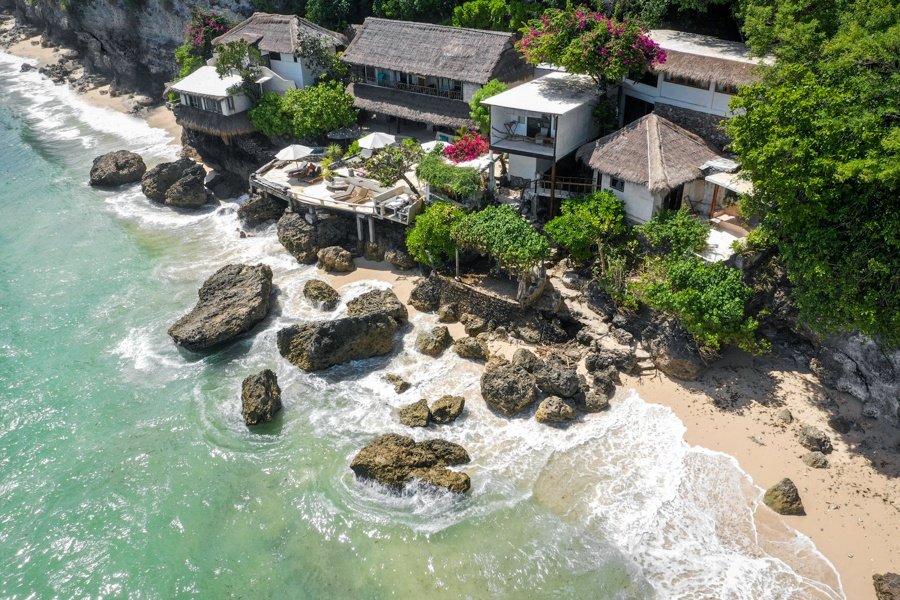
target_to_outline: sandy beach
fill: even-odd
[[[759,518],[781,520],[809,537],[835,565],[841,576],[844,590],[849,599],[875,598],[871,575],[900,569],[900,431],[883,422],[862,418],[858,401],[822,389],[806,367],[790,358],[754,357],[735,351],[726,354],[696,382],[677,382],[658,372],[642,377],[621,376],[624,388],[635,388],[643,399],[672,408],[687,428],[686,438],[689,443],[734,456],[756,484],[764,488],[787,476],[797,484],[808,515],[797,517],[781,517],[769,511]],[[356,259],[357,269],[349,274],[321,276],[335,287],[370,278],[390,283],[400,299],[406,302],[417,278],[414,272],[400,274],[384,263]],[[800,458],[807,451],[797,443],[797,431],[802,424],[810,424],[828,433],[835,445],[828,470],[807,467]],[[152,126],[166,129],[176,142],[182,137],[171,111],[161,107],[136,113]],[[12,46],[8,52],[47,63],[57,62],[56,50],[32,43],[37,37]],[[129,98],[108,96],[108,86],[82,95],[87,103],[130,113]],[[829,426],[828,419],[839,414],[857,425],[843,435]],[[791,410],[794,421],[783,424],[776,415],[783,408]],[[465,335],[460,323],[449,326],[454,339]]]

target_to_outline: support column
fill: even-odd
[[[493,193],[496,189],[495,170],[496,168],[494,152],[491,149],[489,152],[490,165],[489,174],[489,190]]]
[[[368,217],[369,231],[370,242],[375,243],[375,221],[374,217]]]
[[[364,236],[365,232],[364,231],[363,218],[358,216],[357,216],[356,220],[358,241],[361,243],[364,242]]]

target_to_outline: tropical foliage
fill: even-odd
[[[456,247],[451,234],[454,226],[464,217],[465,213],[458,207],[452,204],[438,201],[428,206],[422,213],[418,215],[412,228],[408,231],[406,239],[406,246],[411,255],[419,262],[434,267],[450,259],[454,255]]]
[[[605,275],[607,267],[606,256],[608,246],[626,233],[627,229],[625,218],[624,202],[609,190],[603,190],[578,198],[564,200],[561,207],[561,214],[546,224],[545,230],[555,242],[567,251],[576,261],[586,261],[591,257],[593,248],[597,247],[600,258],[601,275]]]
[[[419,180],[427,182],[435,192],[460,200],[468,198],[481,191],[481,177],[477,169],[466,167],[459,167],[448,164],[442,159],[441,152],[438,148],[422,157],[417,166],[416,175]]]
[[[743,87],[731,105],[737,114],[727,128],[745,172],[749,173],[756,192],[747,203],[773,236],[792,286],[792,296],[807,324],[823,333],[854,328],[893,345],[900,344],[900,196],[900,72],[896,58],[900,55],[900,4],[891,0],[862,0],[828,3],[793,0],[751,0],[745,11],[750,44],[760,50],[773,50],[778,58],[759,84]]]
[[[212,43],[213,39],[229,30],[234,25],[223,16],[198,9],[194,9],[191,19],[185,33],[185,42],[175,50],[175,59],[179,67],[178,77],[182,78],[204,65],[205,61],[211,57],[213,52]]]
[[[383,185],[388,186],[394,185],[398,181],[403,179],[413,192],[419,193],[416,187],[406,175],[420,159],[423,154],[421,146],[415,139],[407,138],[398,146],[387,146],[377,151],[365,164],[365,168],[369,175]]]
[[[470,102],[470,117],[477,125],[478,129],[482,135],[490,136],[490,116],[491,112],[490,107],[481,104],[482,101],[505,91],[508,89],[508,85],[495,79],[489,81],[474,93]]]
[[[481,136],[476,132],[472,131],[462,135],[451,144],[444,147],[443,154],[446,158],[455,163],[459,163],[474,160],[488,152],[489,148],[489,142],[487,138]]]
[[[568,72],[589,75],[599,83],[619,81],[626,76],[639,76],[654,64],[665,63],[666,52],[651,39],[636,21],[620,21],[584,7],[568,7],[564,9],[551,9],[522,29],[522,38],[516,46],[530,64],[550,63],[565,67]]]
[[[249,116],[254,126],[267,136],[274,137],[289,135],[299,138],[318,137],[330,131],[351,125],[356,122],[357,112],[353,107],[353,98],[345,92],[341,84],[334,81],[327,81],[306,88],[289,90],[281,97],[272,93],[264,95],[255,108],[250,111]]]
[[[228,91],[232,93],[242,92],[254,100],[258,99],[258,88],[255,82],[259,79],[261,59],[261,53],[259,49],[244,40],[239,40],[219,45],[217,51],[216,73],[221,77],[236,75],[240,77],[241,83]]]
[[[537,17],[542,7],[539,3],[528,3],[515,0],[470,0],[454,8],[451,22],[453,26],[500,31],[516,31],[522,28],[527,20]]]
[[[635,229],[648,243],[652,252],[656,254],[674,255],[678,256],[703,251],[706,247],[710,226],[696,219],[687,209],[683,208],[677,211],[663,211],[647,222],[639,226]]]
[[[550,247],[546,238],[535,230],[511,205],[490,206],[480,211],[467,214],[453,229],[452,237],[459,247],[477,252],[492,258],[501,266],[518,273],[521,278],[527,277],[531,269],[550,257]]]

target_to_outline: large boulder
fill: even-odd
[[[333,246],[320,249],[317,253],[318,267],[331,272],[352,272],[355,268],[353,258],[350,252],[339,246]]]
[[[438,424],[448,424],[454,421],[462,412],[465,405],[465,401],[464,397],[460,396],[445,395],[434,402],[430,407],[432,421]]]
[[[303,289],[304,296],[312,303],[326,311],[330,311],[335,309],[341,297],[335,289],[325,282],[317,279],[313,279],[306,282]]]
[[[426,355],[433,357],[439,357],[446,349],[452,345],[453,341],[448,329],[446,326],[439,326],[427,331],[420,332],[417,336],[415,344],[418,351]]]
[[[426,427],[431,420],[432,415],[427,402],[425,399],[420,399],[419,401],[402,406],[399,410],[399,419],[402,424],[411,427]]]
[[[401,376],[395,373],[387,373],[381,378],[392,386],[397,394],[402,394],[411,388],[411,384]]]
[[[237,209],[238,217],[243,224],[248,227],[254,227],[272,221],[276,221],[280,219],[284,213],[287,207],[287,202],[270,195],[257,193],[252,196]]]
[[[140,181],[147,169],[142,157],[136,153],[124,150],[119,150],[102,155],[94,159],[90,172],[89,182],[91,186],[102,187],[113,187]]]
[[[445,488],[452,492],[463,493],[469,490],[471,483],[467,474],[450,470],[445,467],[469,463],[470,457],[463,447],[447,441],[438,439],[416,443],[413,438],[392,433],[380,436],[359,451],[352,461],[350,467],[357,477],[364,479],[372,479],[394,490],[401,490],[408,484],[417,479]]]
[[[810,425],[803,425],[800,429],[798,435],[798,440],[801,446],[811,451],[817,451],[825,454],[832,453],[833,447],[829,436],[820,430]]]
[[[211,195],[204,185],[205,173],[201,165],[194,165],[165,192],[164,201],[165,205],[177,208],[198,208],[204,206],[210,199]]]
[[[555,396],[550,396],[541,402],[535,414],[535,418],[538,422],[550,424],[556,424],[568,422],[573,420],[578,416],[574,408],[559,397]]]
[[[802,457],[802,461],[808,466],[812,468],[822,469],[827,468],[830,466],[828,458],[821,451],[812,451]]]
[[[282,408],[281,391],[277,381],[277,376],[273,371],[267,369],[245,378],[242,384],[242,413],[246,426],[254,425],[271,421],[276,413]]]
[[[385,313],[375,313],[367,315],[344,318],[328,321],[298,324],[280,330],[277,335],[277,344],[281,355],[294,365],[307,371],[315,371],[352,361],[388,354],[393,350],[393,339],[398,327],[397,322]]]
[[[396,249],[388,249],[384,254],[384,260],[399,270],[411,270],[418,264],[413,257],[404,251]]]
[[[248,188],[248,184],[247,179],[236,174],[226,171],[213,171],[206,177],[206,187],[218,198],[222,200],[237,198],[243,194]],[[287,206],[287,202],[279,200],[284,208]],[[272,219],[275,220],[280,217],[280,213]]]
[[[399,323],[407,322],[408,316],[408,310],[391,289],[385,290],[375,290],[364,293],[357,297],[347,302],[347,312],[348,316],[358,316],[376,313],[384,313],[392,317]]]
[[[198,293],[199,298],[195,307],[169,328],[168,333],[179,346],[191,351],[200,351],[228,341],[249,330],[268,315],[272,290],[272,271],[266,264],[252,265],[235,264],[223,267],[204,282]]]
[[[786,477],[765,492],[763,500],[766,505],[777,513],[784,515],[805,515],[805,511],[798,491],[794,483]]]
[[[467,336],[459,339],[454,342],[452,347],[454,352],[462,358],[478,360],[487,360],[489,353],[488,343],[482,334],[476,337]]]
[[[299,262],[303,264],[311,264],[316,262],[318,249],[317,240],[317,229],[309,223],[299,214],[291,212],[285,212],[278,222],[277,227],[277,234],[279,241],[288,252]]]
[[[877,574],[873,575],[873,583],[875,590],[877,600],[900,600],[900,575],[893,573],[886,573],[884,574]]]
[[[694,380],[698,378],[706,366],[697,346],[691,335],[679,324],[672,319],[654,321],[642,332],[642,340],[657,369],[672,377],[683,380]]]
[[[481,393],[488,406],[506,416],[513,416],[531,407],[537,398],[538,391],[534,375],[530,373],[520,366],[509,362],[501,358],[494,358],[488,362],[481,378]]]
[[[161,163],[144,173],[141,179],[141,187],[145,196],[153,201],[164,202],[168,191],[174,184],[187,175],[194,174],[205,176],[203,167],[189,158],[183,158],[176,161]]]
[[[576,395],[580,389],[580,381],[576,369],[567,365],[560,359],[556,357],[546,363],[534,374],[538,388],[546,394],[563,398],[570,398]]]

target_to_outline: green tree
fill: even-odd
[[[490,107],[481,104],[482,101],[503,92],[507,90],[508,86],[504,83],[496,79],[492,79],[474,93],[469,103],[470,109],[470,117],[476,123],[481,134],[485,136],[490,136],[490,119],[491,111]]]
[[[456,249],[456,245],[451,235],[454,225],[464,217],[465,213],[458,207],[452,204],[438,201],[432,204],[416,217],[413,227],[407,232],[406,245],[410,253],[418,262],[429,265],[433,268],[454,256]]]
[[[335,81],[325,81],[310,87],[288,90],[284,95],[282,101],[282,109],[289,117],[291,124],[291,133],[298,138],[316,137],[337,129],[350,126],[356,122],[358,113],[353,107],[353,97],[346,93],[342,85]]]
[[[374,0],[372,7],[374,15],[391,19],[414,21],[440,22],[450,17],[455,6],[458,2],[454,0]]]
[[[451,24],[458,27],[499,31],[516,31],[522,28],[527,20],[534,18],[538,15],[542,7],[540,3],[527,3],[514,0],[469,0],[453,9]]]
[[[427,182],[436,192],[450,196],[454,199],[464,200],[478,193],[482,187],[481,175],[477,169],[468,167],[460,167],[446,163],[442,157],[442,152],[441,148],[435,148],[433,151],[421,157],[416,168],[416,175],[419,180]]]
[[[766,26],[780,58],[757,85],[743,87],[731,105],[737,114],[726,127],[744,170],[750,175],[755,191],[747,203],[773,235],[792,286],[792,296],[807,324],[823,333],[856,329],[893,345],[900,344],[900,201],[900,67],[900,4],[887,0],[861,0],[841,5],[839,24],[833,36],[830,18],[818,17],[814,27],[803,10],[791,17],[793,2],[777,3],[783,13]],[[793,46],[784,40],[813,33],[801,46]]]
[[[578,261],[584,261],[590,259],[592,247],[597,247],[600,260],[601,275],[605,277],[607,269],[606,255],[608,246],[626,233],[627,227],[623,202],[609,190],[603,190],[581,197],[563,201],[560,215],[548,222],[544,228],[553,240],[567,251]]]
[[[422,148],[415,139],[405,138],[399,146],[388,146],[377,151],[365,164],[365,168],[369,175],[385,186],[390,186],[402,179],[414,193],[419,193],[416,187],[410,180],[407,174],[421,158],[423,154]]]
[[[661,212],[649,221],[636,228],[637,232],[646,239],[652,251],[657,254],[669,254],[678,256],[702,251],[706,248],[710,227],[693,216],[685,207],[676,211],[667,210]]]
[[[289,115],[283,110],[281,97],[274,93],[268,93],[263,95],[255,107],[250,110],[248,114],[251,122],[255,128],[268,137],[282,137],[291,134],[291,120]]]
[[[341,30],[346,26],[352,14],[353,4],[350,0],[308,0],[306,7],[306,12],[305,17],[314,23],[333,30]]]
[[[242,92],[255,101],[259,96],[257,82],[260,74],[261,55],[260,50],[243,39],[219,45],[217,51],[216,72],[221,77],[237,75],[241,78],[241,83],[227,91],[231,93]]]

